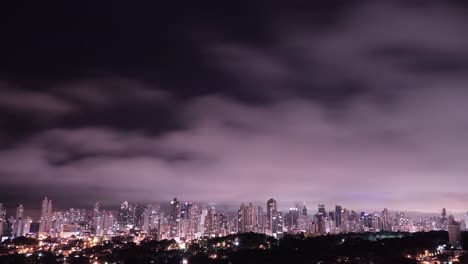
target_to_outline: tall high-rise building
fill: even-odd
[[[449,216],[450,220],[449,219],[448,225],[449,241],[451,245],[455,246],[459,246],[461,241],[461,232],[460,223],[454,220],[453,217]]]
[[[52,200],[48,200],[46,196],[42,202],[41,211],[41,217],[40,221],[39,234],[42,235],[47,235],[51,231],[52,225]]]
[[[190,202],[187,202],[183,204],[181,208],[180,214],[180,218],[183,219],[188,220],[190,216],[189,212],[191,207],[194,205]]]
[[[16,219],[23,219],[24,212],[24,208],[22,204],[21,204],[17,207],[16,214]]]
[[[224,213],[219,213],[219,212],[214,214],[213,219],[214,230],[214,234],[216,237],[220,237],[225,236],[229,234],[229,220],[226,214]]]
[[[341,227],[342,221],[342,209],[340,205],[335,205],[335,212],[334,217],[335,215],[335,222],[337,228]]]
[[[21,234],[17,235],[20,236],[25,236],[29,233],[31,228],[32,220],[30,217],[26,217],[22,222]]]
[[[268,233],[273,233],[273,217],[276,215],[277,211],[277,201],[272,198],[267,201],[266,214],[266,228]]]
[[[0,203],[0,236],[2,236],[6,228],[5,229],[6,221],[6,208],[2,205],[4,204]]]
[[[170,231],[169,233],[170,237],[175,237],[179,235],[180,213],[181,208],[180,207],[180,202],[176,199],[178,198],[175,198],[171,201],[170,206],[170,214],[169,219]]]
[[[158,228],[158,224],[160,219],[160,205],[157,203],[152,203],[148,205],[147,205],[143,213],[142,217],[143,221],[142,226],[142,230],[143,230],[149,233],[150,231]]]
[[[382,222],[382,217],[376,213],[375,213],[371,215],[370,214],[371,223],[372,221],[371,226],[373,232],[379,232],[381,230]]]
[[[0,203],[0,221],[5,220],[6,220],[6,209],[2,203]]]
[[[263,207],[261,206],[257,206],[257,210],[256,211],[257,215],[256,220],[257,220],[256,224],[254,228],[254,231],[258,233],[265,233],[266,219],[265,215],[263,211]]]
[[[341,222],[340,231],[345,233],[349,231],[350,227],[349,222],[349,211],[345,208],[343,208],[341,212]]]
[[[127,201],[122,201],[120,207],[118,211],[117,220],[117,221],[119,228],[122,229],[129,227],[133,227],[135,223],[134,223],[135,218],[134,207]]]
[[[20,204],[17,208],[16,213],[16,217],[13,221],[12,226],[12,235],[15,237],[21,236],[23,235],[24,221],[24,216],[23,218],[24,212],[24,208],[22,204]]]
[[[205,229],[204,224],[204,220],[208,213],[208,209],[204,208],[202,208],[200,212],[200,219],[198,229],[198,235],[200,236],[204,235],[204,231]]]
[[[204,219],[203,218],[204,224],[204,236],[213,237],[215,237],[215,223],[214,221],[215,209],[214,207],[210,207],[208,210],[206,215]]]
[[[326,222],[327,215],[324,204],[319,204],[318,208],[318,212],[315,217],[315,221],[314,222],[316,223],[318,232],[321,234],[323,234],[327,233]]]
[[[318,214],[323,217],[327,216],[326,215],[325,205],[323,204],[319,204],[318,210]]]
[[[134,225],[140,228],[142,228],[144,221],[145,212],[147,208],[147,206],[146,205],[138,204],[134,206],[134,216],[135,220],[134,221]]]
[[[239,210],[238,211],[238,233],[242,233],[255,232],[255,228],[258,220],[257,209],[256,207],[252,205],[252,203],[247,204],[249,205],[242,204]]]
[[[93,208],[92,215],[92,229],[94,232],[94,234],[98,234],[98,235],[102,234],[102,220],[100,212],[100,203],[98,202],[96,202]]]
[[[275,212],[275,213],[272,218],[272,235],[276,237],[281,234],[283,233],[283,229],[284,225],[283,216],[281,212]]]
[[[443,208],[441,213],[440,224],[440,228],[444,230],[448,230],[449,219],[448,219],[447,215],[446,208]]]
[[[113,212],[103,210],[101,213],[102,230],[102,234],[105,235],[111,235],[114,227],[114,217],[112,213]]]
[[[300,210],[296,207],[292,207],[294,208],[290,208],[288,214],[287,213],[288,218],[287,219],[287,223],[290,229],[297,229],[298,227],[299,211]]]
[[[196,237],[199,232],[199,228],[201,220],[200,214],[201,212],[196,204],[195,204],[191,206],[188,212],[189,214],[189,230],[187,235],[187,239],[191,240],[196,238]]]
[[[382,210],[382,227],[383,231],[391,231],[391,225],[389,213],[387,208],[384,208],[383,212]]]
[[[303,216],[308,216],[306,204],[304,202],[303,205],[302,204],[300,215]],[[297,208],[299,208],[298,205]]]

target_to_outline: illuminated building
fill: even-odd
[[[41,214],[39,232],[40,235],[46,235],[50,233],[52,226],[52,200],[48,200],[46,196],[42,203],[41,210]]]
[[[187,202],[183,204],[180,212],[180,218],[183,219],[188,220],[190,215],[189,216],[189,212],[191,208],[194,205],[190,202]]]
[[[307,212],[307,208],[305,203],[303,203],[303,206],[302,204],[300,215],[304,216],[308,216]],[[297,207],[298,209],[298,206]]]
[[[203,236],[205,228],[204,223],[205,225],[204,220],[208,213],[208,209],[204,208],[202,208],[199,218],[201,220],[197,223],[199,224],[197,233],[198,233],[199,236]]]
[[[120,206],[119,211],[118,209],[117,221],[119,228],[122,230],[126,228],[132,228],[134,225],[134,210],[133,206],[128,203],[128,201],[123,201]]]
[[[349,211],[345,208],[344,207],[341,211],[341,221],[340,232],[346,233],[348,232],[350,228],[349,223]]]
[[[298,228],[299,232],[307,232],[310,226],[310,220],[308,216],[306,215],[301,214],[299,217],[298,222]]]
[[[12,228],[12,233],[13,237],[18,237],[23,235],[24,223],[24,216],[23,218],[24,212],[24,208],[22,204],[20,204],[17,208],[16,213],[16,217],[14,220]],[[29,232],[29,231],[30,230],[26,231]]]
[[[255,232],[255,228],[258,222],[257,208],[250,203],[249,204],[249,205],[242,204],[239,210],[238,211],[238,233],[242,233]]]
[[[381,216],[376,213],[375,212],[372,216],[371,221],[372,219],[371,227],[372,225],[372,231],[375,232],[379,232],[381,229],[382,224],[381,217]]]
[[[282,212],[277,212],[273,215],[272,220],[272,235],[276,237],[277,237],[281,234],[283,234],[284,224]]]
[[[267,201],[266,214],[266,229],[269,234],[273,233],[273,229],[272,225],[273,221],[273,218],[277,212],[277,201],[272,198]]]
[[[6,207],[5,209],[2,203],[0,203],[0,221],[4,220],[2,221],[6,220]]]
[[[22,233],[18,235],[20,236],[25,236],[29,233],[31,228],[32,220],[30,217],[26,217],[26,218],[22,220],[22,231],[21,229]]]
[[[176,199],[178,198],[175,198],[171,201],[170,206],[170,215],[169,219],[170,231],[169,233],[170,237],[175,237],[179,235],[179,231],[180,225],[179,227],[180,221],[180,202]]]
[[[215,209],[214,207],[210,207],[208,210],[206,215],[203,221],[204,221],[204,236],[213,237],[215,237],[215,225],[214,221]]]
[[[214,232],[215,236],[220,237],[225,236],[229,234],[229,221],[227,215],[223,213],[216,213],[213,218]]]
[[[3,234],[4,234],[6,222],[6,210],[3,205],[4,204],[0,203],[0,239]]]
[[[449,241],[451,245],[455,246],[459,246],[461,241],[461,234],[460,223],[454,220],[452,216],[450,216],[448,222],[448,227]]]
[[[113,230],[114,222],[114,217],[112,213],[113,212],[103,210],[101,214],[101,217],[102,235],[111,235]]]
[[[391,231],[391,224],[388,210],[386,209],[388,208],[384,208],[384,210],[382,212],[382,230],[385,231]]]
[[[263,208],[260,206],[258,206],[256,211],[257,215],[256,219],[255,232],[260,233],[265,233],[266,221],[266,216],[264,212],[263,213]]]
[[[61,238],[69,238],[72,236],[78,236],[80,232],[80,226],[76,224],[64,224],[63,226],[62,224],[60,235]]]
[[[137,228],[142,228],[144,220],[144,214],[147,208],[147,206],[146,205],[138,204],[133,207],[134,219],[134,226],[139,227]]]
[[[297,207],[294,207],[289,209],[286,220],[286,224],[291,232],[293,232],[293,230],[298,228],[299,210]]]
[[[102,235],[102,221],[100,213],[100,203],[98,202],[96,202],[93,209],[92,216],[92,227],[94,234]]]
[[[199,232],[199,228],[201,220],[201,217],[199,207],[198,209],[197,205],[192,205],[188,212],[189,216],[189,225],[188,229],[189,229],[187,236],[187,239],[191,240],[196,238],[196,237]]]
[[[327,216],[326,215],[325,205],[323,204],[319,204],[318,209],[318,215],[323,217]]]

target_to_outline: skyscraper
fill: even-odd
[[[2,203],[0,203],[0,221],[5,220],[6,220],[6,209]]]
[[[214,221],[215,209],[214,207],[210,207],[208,210],[207,214],[203,220],[204,222],[204,236],[213,237],[215,237],[215,223]]]
[[[290,208],[288,213],[287,216],[287,224],[292,231],[292,229],[296,229],[298,228],[299,210],[297,207],[292,207],[294,208]]]
[[[170,237],[175,237],[179,235],[180,212],[180,202],[176,199],[178,198],[174,198],[170,203],[171,207],[169,222],[170,228]]]
[[[193,205],[191,202],[187,202],[183,204],[181,210],[180,214],[180,218],[187,220],[189,219],[190,215],[189,213],[190,209]]]
[[[220,237],[225,236],[229,234],[229,221],[227,215],[223,213],[218,213],[215,213],[213,217],[214,233],[215,236]]]
[[[257,212],[257,208],[250,203],[248,205],[242,204],[239,210],[238,211],[238,233],[242,233],[255,232],[255,227],[257,223],[258,217]]]
[[[134,206],[130,205],[128,201],[122,201],[120,207],[118,211],[117,220],[120,229],[123,229],[129,227],[133,227],[134,223]]]
[[[323,217],[327,216],[326,215],[325,205],[323,204],[319,204],[318,210],[318,214]]]
[[[448,223],[448,227],[449,239],[450,244],[454,246],[459,246],[461,241],[461,234],[460,223],[454,220],[453,217],[449,217],[450,219]]]
[[[6,223],[6,207],[5,209],[2,203],[0,203],[0,236],[2,236],[4,232],[5,228],[4,227]]]
[[[189,231],[187,237],[190,240],[195,239],[196,235],[199,231],[200,221],[201,223],[200,214],[201,211],[200,211],[196,204],[191,206],[188,213],[189,213]]]
[[[391,231],[391,224],[388,210],[386,209],[388,208],[384,208],[383,212],[382,213],[382,223],[383,231]]]
[[[95,234],[101,234],[102,230],[102,224],[100,212],[100,203],[98,202],[96,202],[93,209],[92,216],[92,228]]]
[[[326,229],[325,221],[327,216],[324,204],[319,204],[318,208],[318,212],[315,217],[316,218],[315,222],[316,222],[318,228],[318,232],[321,234],[325,234],[327,232]]]
[[[199,219],[201,220],[197,223],[199,224],[198,229],[198,235],[202,236],[203,234],[204,236],[205,225],[204,220],[208,213],[208,209],[204,208],[202,208],[200,212]]]
[[[104,211],[101,212],[102,232],[103,235],[108,235],[112,234],[112,232],[114,224],[114,217],[111,211],[108,212],[104,210]]]
[[[23,219],[24,212],[24,208],[22,204],[21,204],[17,207],[16,214],[16,219]]]
[[[41,211],[41,217],[40,221],[39,234],[41,235],[45,235],[49,234],[50,231],[52,226],[52,200],[48,200],[46,196],[42,202]]]
[[[273,233],[273,226],[272,228],[273,222],[273,218],[276,214],[277,210],[277,201],[272,198],[267,201],[267,205],[266,210],[267,208],[266,215],[266,228],[268,233]]]
[[[304,202],[301,208],[301,211],[300,215],[303,216],[308,216],[306,204]]]
[[[22,221],[22,230],[21,228],[22,233],[18,236],[24,236],[30,232],[31,222],[32,224],[32,219],[28,217],[27,217],[23,220]]]
[[[342,209],[340,205],[336,205],[335,208],[335,223],[337,228],[341,227],[342,221]]]
[[[17,208],[16,213],[16,217],[14,220],[12,228],[12,232],[14,237],[22,236],[23,234],[24,222],[23,224],[24,219],[23,214],[24,216],[24,208],[22,204],[20,204]]]
[[[283,233],[284,222],[283,221],[283,216],[281,212],[277,212],[273,215],[272,220],[272,235],[276,237],[277,237]]]
[[[263,211],[263,207],[261,206],[257,206],[256,209],[256,221],[254,229],[255,232],[261,233],[265,233],[266,219],[265,215]]]
[[[443,208],[442,210],[440,222],[441,222],[440,224],[440,228],[444,230],[448,230],[448,226],[450,222],[447,215],[446,208]]]

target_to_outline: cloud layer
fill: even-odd
[[[203,62],[193,75],[184,71],[168,74],[184,81],[154,83],[136,78],[112,77],[74,80],[56,83],[38,91],[14,83],[4,84],[0,92],[0,108],[5,116],[5,131],[0,137],[3,147],[0,151],[0,187],[0,199],[22,201],[21,193],[8,191],[12,189],[31,188],[31,201],[49,193],[59,201],[72,197],[84,203],[101,200],[110,204],[125,199],[137,201],[167,200],[174,196],[182,199],[236,205],[243,201],[265,201],[272,196],[284,207],[306,200],[312,207],[319,203],[340,203],[347,207],[378,209],[382,207],[419,211],[434,211],[446,206],[454,211],[466,211],[467,162],[468,101],[468,38],[465,32],[468,21],[455,7],[429,4],[413,7],[396,4],[367,4],[353,5],[330,25],[319,27],[306,20],[270,21],[267,42],[239,40],[225,37],[226,32],[210,32],[199,38],[193,37]],[[193,76],[198,74],[207,80],[201,82]]]

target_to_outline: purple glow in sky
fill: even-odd
[[[126,199],[136,201],[167,200],[171,198],[236,205],[243,201],[265,201],[272,196],[286,207],[296,202],[342,204],[352,208],[390,208],[418,211],[436,211],[445,206],[453,211],[467,211],[468,135],[468,20],[457,4],[425,4],[410,6],[396,2],[392,4],[361,2],[356,4],[284,9],[273,5],[260,14],[258,9],[245,15],[251,19],[239,24],[227,18],[207,21],[193,14],[193,23],[175,23],[168,21],[133,21],[127,25],[141,30],[130,37],[136,42],[113,44],[114,53],[101,47],[115,39],[115,35],[95,39],[80,30],[60,40],[67,63],[57,53],[46,61],[40,51],[54,52],[54,47],[31,46],[38,54],[28,57],[12,46],[21,40],[12,37],[8,61],[19,60],[14,63],[2,63],[0,91],[0,147],[0,200],[35,203],[46,194],[57,200],[76,201],[76,205],[89,204],[96,199],[110,204]],[[50,35],[59,29],[46,27],[44,37],[36,37],[37,41],[52,42]],[[120,20],[112,27],[113,31],[131,35]],[[149,39],[141,36],[153,31],[162,34]],[[174,33],[163,33],[163,25],[174,28]],[[286,12],[283,19],[271,19],[280,11]],[[87,44],[99,51],[91,57]],[[143,44],[145,40],[155,44],[154,49]],[[43,62],[45,69],[34,66],[37,61]],[[235,9],[226,12],[233,15],[243,11]],[[23,62],[31,67],[14,66]],[[85,57],[81,63],[75,53]]]

